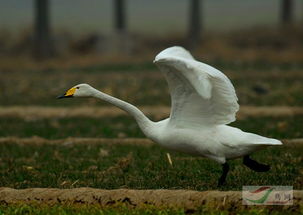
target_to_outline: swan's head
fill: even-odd
[[[91,97],[93,94],[95,90],[94,88],[87,84],[79,84],[75,86],[66,91],[66,93],[57,97],[59,99],[64,98],[81,97]]]

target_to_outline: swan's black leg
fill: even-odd
[[[223,165],[222,163],[222,169],[223,171],[221,176],[218,181],[218,187],[222,186],[225,182],[226,177],[229,170],[229,166],[227,162],[226,161]]]
[[[261,164],[256,161],[251,159],[247,154],[246,156],[244,156],[243,160],[243,164],[250,168],[251,169],[257,172],[265,172],[270,170],[270,166],[269,165]]]

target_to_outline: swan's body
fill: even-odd
[[[144,134],[158,144],[169,149],[194,155],[207,157],[223,164],[223,174],[220,179],[223,184],[228,170],[226,160],[246,156],[255,151],[266,146],[283,144],[278,140],[264,137],[254,134],[241,131],[243,130],[226,125],[234,121],[236,113],[239,107],[235,90],[229,79],[221,72],[210,66],[197,61],[184,49],[180,47],[172,47],[166,49],[156,56],[154,62],[164,74],[167,80],[171,94],[172,107],[170,117],[164,120],[157,122],[152,122],[138,109],[134,106],[128,103],[101,92],[86,84],[80,84],[70,89],[64,96],[60,96],[60,98],[73,96],[76,97],[95,97],[106,101],[124,110],[134,117]],[[245,157],[244,164],[257,171],[265,171],[265,166]]]
[[[281,143],[277,140],[264,137],[254,134],[244,132],[240,129],[225,125],[219,125],[211,128],[203,129],[198,129],[178,128],[169,126],[169,120],[164,120],[159,123],[159,131],[154,133],[159,134],[155,137],[148,137],[164,147],[172,150],[186,153],[197,156],[203,156],[214,160],[222,164],[226,162],[226,159],[233,159],[247,155],[267,145],[280,145]]]

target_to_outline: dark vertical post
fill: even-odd
[[[52,48],[50,32],[49,17],[49,0],[35,0],[35,24],[34,28],[35,33],[34,40],[34,56],[39,59],[47,58],[51,56],[52,54]]]
[[[281,5],[281,23],[284,25],[291,24],[293,20],[293,0],[282,0]]]
[[[116,31],[120,33],[124,33],[126,31],[126,27],[125,10],[125,1],[123,0],[115,0],[114,3],[114,13],[115,27]]]
[[[126,0],[114,0],[114,36],[113,38],[114,42],[112,47],[111,50],[118,53],[122,53],[126,54],[130,53],[131,49],[131,45],[130,38],[127,31],[127,27],[126,8]]]
[[[190,48],[194,48],[200,41],[201,33],[201,0],[190,0],[189,20],[188,38],[190,47]]]

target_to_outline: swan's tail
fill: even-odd
[[[271,138],[264,137],[256,134],[250,133],[248,133],[248,137],[249,141],[250,144],[263,145],[282,145],[283,143],[279,140]]]

